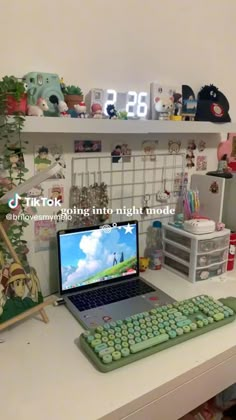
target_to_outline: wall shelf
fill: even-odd
[[[73,133],[96,134],[136,134],[175,133],[192,133],[225,133],[236,132],[236,123],[216,124],[208,122],[172,121],[136,120],[113,120],[103,119],[99,120],[93,119],[65,118],[49,117],[26,117],[23,133]]]

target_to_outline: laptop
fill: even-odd
[[[139,272],[138,222],[131,221],[98,226],[87,227],[61,231],[57,232],[59,263],[59,271],[60,293],[64,299],[68,308],[85,328],[93,328],[104,323],[126,318],[134,314],[148,311],[157,306],[172,303],[173,299],[140,277]],[[157,275],[162,275],[159,271]]]

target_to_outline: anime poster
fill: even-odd
[[[52,200],[56,200],[58,202],[60,201],[61,204],[64,203],[64,187],[61,185],[56,185],[56,184],[49,188],[48,193],[48,198]]]
[[[94,152],[101,152],[102,149],[101,140],[75,140],[74,143],[74,151],[75,153]]]
[[[58,145],[47,146],[43,145],[39,145],[35,147],[35,152],[34,161],[35,173],[38,173],[46,169],[51,165],[57,162],[61,167],[60,171],[58,173],[51,177],[51,179],[56,178],[62,179],[65,178],[65,171],[66,165],[63,154],[62,146]]]
[[[206,171],[207,169],[207,156],[197,156],[196,170],[199,171]]]
[[[49,250],[52,241],[54,241],[56,228],[55,221],[47,220],[43,220],[39,221],[35,221],[34,227],[35,239],[35,252],[37,252]]]
[[[124,162],[131,162],[131,157],[132,151],[128,144],[120,143],[116,143],[112,150],[111,155],[112,159],[112,163]]]

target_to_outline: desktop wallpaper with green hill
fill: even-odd
[[[137,263],[136,234],[135,225],[130,224],[130,229],[124,226],[113,227],[109,233],[102,229],[98,229],[85,232],[78,232],[69,234],[61,235],[60,240],[61,273],[62,279],[62,289],[65,290],[94,283],[95,282],[107,280],[124,275],[133,274],[137,271]]]

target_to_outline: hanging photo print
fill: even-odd
[[[61,179],[65,178],[65,170],[66,166],[65,161],[63,155],[62,146],[58,145],[47,146],[43,145],[38,145],[40,146],[36,146],[35,151],[34,163],[35,169],[35,173],[41,172],[42,171],[46,169],[51,165],[57,162],[61,167],[61,170],[56,173],[51,179],[55,178],[59,178]]]

